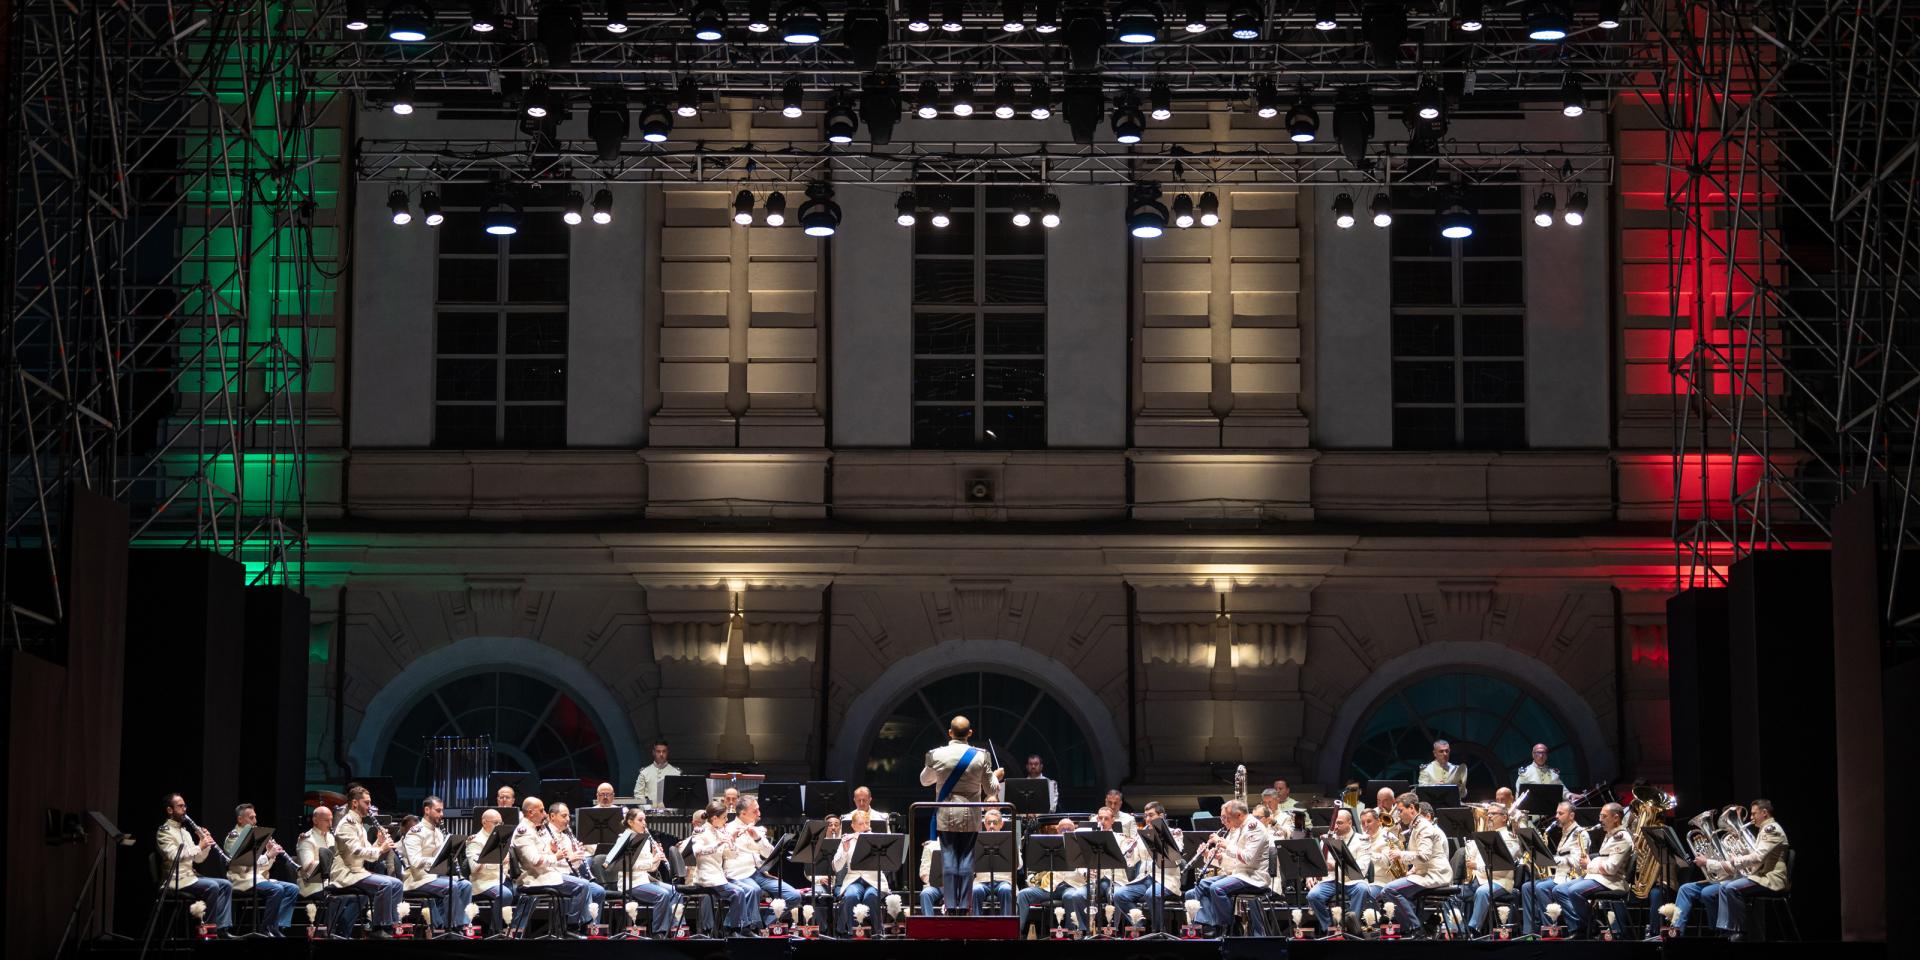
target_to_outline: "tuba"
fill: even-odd
[[[1671,860],[1653,840],[1653,832],[1664,828],[1665,813],[1673,804],[1672,798],[1659,789],[1649,786],[1635,785],[1631,809],[1628,814],[1628,824],[1631,831],[1635,870],[1631,882],[1632,894],[1637,898],[1646,898],[1652,887],[1657,885],[1677,891],[1677,872]]]
[[[1694,856],[1711,860],[1725,861],[1729,858],[1715,835],[1712,821],[1715,811],[1709,808],[1689,820],[1689,830],[1687,834],[1687,844]]]
[[[1736,804],[1723,807],[1715,820],[1721,831],[1719,842],[1727,855],[1724,859],[1736,862],[1755,853],[1757,846],[1751,830],[1744,817],[1744,808]]]

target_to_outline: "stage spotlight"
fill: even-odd
[[[1336,196],[1332,204],[1336,225],[1342,229],[1351,229],[1356,222],[1353,199],[1350,194],[1342,193]]]
[[[1087,72],[1099,69],[1102,50],[1109,38],[1103,6],[1095,5],[1077,5],[1069,9],[1064,25],[1065,42],[1068,48],[1071,70]]]
[[[1398,4],[1376,4],[1365,8],[1362,17],[1362,26],[1375,65],[1385,68],[1393,68],[1399,61],[1401,48],[1406,39],[1408,31],[1408,19],[1406,8]]]
[[[1578,77],[1569,74],[1563,83],[1562,91],[1563,115],[1570,118],[1582,116],[1586,109],[1586,98],[1583,86]]]
[[[1456,240],[1468,238],[1474,234],[1473,211],[1468,207],[1460,194],[1456,193],[1449,197],[1447,204],[1437,213],[1442,237]]]
[[[1139,183],[1132,186],[1127,215],[1127,223],[1130,234],[1134,237],[1144,239],[1157,238],[1163,234],[1168,222],[1168,211],[1165,205],[1159,202],[1160,189],[1157,183]]]
[[[1218,198],[1215,193],[1209,191],[1202,194],[1198,202],[1199,224],[1204,227],[1212,227],[1217,225],[1220,219]]]
[[[531,79],[523,95],[523,111],[528,117],[541,118],[548,116],[553,100],[547,81],[542,77],[537,76]]]
[[[789,78],[783,86],[782,95],[783,104],[782,115],[788,118],[797,118],[803,115],[804,109],[804,90],[798,78]]]
[[[1015,226],[1023,228],[1031,225],[1034,217],[1034,205],[1030,198],[1023,194],[1015,199],[1012,203],[1011,223]]]
[[[736,194],[733,207],[733,219],[736,224],[743,225],[750,225],[753,220],[754,198],[750,190],[742,189]]]
[[[1618,29],[1622,22],[1621,18],[1624,5],[1623,0],[1600,0],[1597,24],[1601,29],[1608,30]]]
[[[944,192],[935,195],[929,205],[930,217],[930,222],[933,227],[943,229],[951,225],[951,200]]]
[[[839,144],[851,143],[857,131],[859,123],[858,116],[844,87],[836,90],[828,104],[825,116],[826,135],[829,142]]]
[[[1145,121],[1137,94],[1130,90],[1124,90],[1116,98],[1110,120],[1112,130],[1116,140],[1124,144],[1138,143],[1142,139]]]
[[[1206,0],[1186,0],[1184,7],[1183,28],[1186,33],[1193,34],[1203,33],[1208,29]]]
[[[1330,31],[1336,29],[1338,25],[1335,0],[1318,0],[1316,8],[1314,27],[1318,30],[1323,31]]]
[[[910,32],[919,33],[929,32],[932,28],[930,13],[931,5],[930,0],[910,0],[907,4],[907,28]]]
[[[701,96],[696,83],[690,76],[682,79],[678,85],[675,100],[675,113],[679,118],[696,118],[700,111]]]
[[[440,199],[436,191],[426,190],[421,194],[420,205],[424,223],[430,227],[436,227],[444,223],[445,217]]]
[[[1540,193],[1534,205],[1533,222],[1540,227],[1550,227],[1555,221],[1556,198],[1551,191]]]
[[[768,227],[781,227],[785,224],[786,199],[783,193],[776,191],[768,196],[765,205],[765,216],[764,221]]]
[[[917,223],[917,204],[914,194],[909,191],[903,191],[896,200],[896,223],[901,226],[912,227]]]
[[[1588,195],[1583,191],[1577,191],[1571,194],[1566,204],[1562,219],[1565,224],[1571,226],[1580,226],[1584,223],[1588,202]]]
[[[405,191],[397,188],[390,192],[388,202],[392,222],[396,225],[405,225],[410,223],[412,219],[408,197]]]
[[[724,38],[726,26],[726,10],[721,0],[696,0],[689,13],[690,26],[695,39],[704,42],[718,42]]]
[[[748,5],[749,9],[745,26],[750,33],[763,34],[771,32],[773,25],[773,19],[771,15],[772,4],[770,0],[750,0]]]
[[[890,144],[892,135],[901,117],[902,101],[898,75],[889,71],[868,73],[863,79],[857,116],[865,120],[869,142],[874,145]]]
[[[957,117],[969,117],[974,113],[973,95],[973,88],[971,82],[965,79],[954,81],[951,111]]]
[[[387,37],[393,41],[410,43],[424,41],[430,32],[432,24],[431,10],[417,0],[394,0],[386,8]]]
[[[577,226],[584,222],[585,199],[582,193],[576,189],[568,193],[563,202],[562,220],[567,226]]]
[[[1061,24],[1058,14],[1059,0],[1038,0],[1037,4],[1034,29],[1039,34],[1051,34],[1060,30]]]
[[[1037,120],[1044,120],[1052,117],[1051,96],[1050,87],[1044,79],[1035,79],[1030,87],[1028,105],[1028,113],[1031,118]]]
[[[994,98],[994,115],[1000,119],[1012,119],[1017,112],[1015,102],[1017,98],[1015,87],[1011,79],[1003,76],[996,82]]]
[[[1456,0],[1457,22],[1460,30],[1469,33],[1481,31],[1484,27],[1483,10],[1485,0]]]
[[[402,71],[394,79],[391,96],[391,109],[394,114],[408,117],[414,113],[414,105],[415,81],[411,74]]]
[[[640,114],[640,126],[642,139],[647,142],[658,143],[667,141],[674,125],[673,114],[656,93],[649,97]]]
[[[806,235],[816,237],[831,237],[836,233],[842,217],[841,207],[833,200],[833,190],[829,184],[816,181],[807,187],[807,200],[800,206],[799,219]]]
[[[536,21],[536,36],[540,45],[544,48],[549,64],[556,66],[567,66],[573,62],[574,49],[580,32],[581,22],[581,10],[575,3],[559,3],[550,1],[540,5]]]
[[[1061,222],[1061,203],[1057,195],[1049,193],[1042,196],[1039,205],[1040,221],[1043,227],[1050,229],[1057,228]]]
[[[502,21],[495,8],[495,0],[470,0],[469,6],[470,26],[475,33],[491,33],[498,29]]]
[[[1173,112],[1171,106],[1171,95],[1170,88],[1165,80],[1154,82],[1150,90],[1150,117],[1157,121],[1163,121],[1171,119]]]
[[[937,117],[939,110],[939,94],[936,82],[930,78],[922,81],[916,99],[915,113],[920,119],[933,119]]]
[[[1565,0],[1529,0],[1523,9],[1523,18],[1529,39],[1542,42],[1557,42],[1566,38],[1571,28],[1570,4]]]
[[[1374,110],[1370,95],[1365,88],[1347,88],[1336,95],[1333,119],[1334,134],[1343,154],[1354,167],[1368,170],[1372,164],[1368,155],[1370,141],[1375,129]]]
[[[1417,90],[1415,102],[1418,118],[1425,120],[1438,120],[1443,112],[1443,96],[1440,85],[1429,75],[1421,81]]]
[[[1076,77],[1070,79],[1062,99],[1062,112],[1076,143],[1087,145],[1092,144],[1095,131],[1103,117],[1105,101],[1098,78]]]
[[[1291,141],[1298,143],[1312,142],[1316,139],[1319,125],[1318,113],[1312,103],[1310,91],[1304,88],[1299,91],[1294,103],[1289,109],[1285,121]]]
[[[956,33],[964,29],[963,16],[963,4],[958,0],[943,0],[940,10],[940,29],[945,32]]]
[[[1001,9],[1001,28],[1003,32],[1014,33],[1022,32],[1026,29],[1024,0],[1002,0]]]
[[[1123,43],[1139,45],[1156,43],[1159,39],[1160,17],[1157,7],[1149,0],[1123,0],[1116,15],[1116,38]]]
[[[618,159],[625,138],[629,131],[631,122],[623,88],[609,85],[595,88],[591,95],[587,119],[588,133],[595,142],[599,159],[610,162]]]
[[[1228,8],[1228,26],[1230,34],[1236,40],[1248,41],[1257,40],[1261,37],[1263,26],[1263,12],[1260,4],[1252,0],[1230,0]]]
[[[345,29],[356,32],[366,31],[370,25],[367,0],[346,0],[345,6],[344,25]]]
[[[1280,109],[1277,89],[1270,77],[1262,77],[1257,81],[1255,91],[1255,114],[1262,119],[1271,119],[1279,115]]]
[[[1172,217],[1174,226],[1181,229],[1187,229],[1193,227],[1196,222],[1193,201],[1189,194],[1183,193],[1176,197],[1172,206]]]
[[[606,24],[605,28],[608,33],[619,35],[625,34],[630,28],[628,17],[627,0],[606,0],[605,4],[606,14]]]
[[[824,16],[820,5],[809,0],[797,0],[786,4],[781,11],[780,17],[781,35],[785,42],[796,45],[810,45],[820,42],[824,27]]]
[[[603,187],[594,196],[592,203],[592,218],[595,223],[601,225],[611,224],[613,218],[612,210],[613,200],[610,190]]]
[[[888,27],[883,9],[870,3],[861,3],[850,7],[845,14],[840,39],[856,66],[862,69],[870,69],[877,65],[887,38]]]
[[[483,208],[481,218],[484,231],[491,236],[512,236],[518,233],[521,220],[521,212],[518,204],[507,199],[503,196],[489,201]]]
[[[1391,197],[1388,192],[1383,190],[1375,194],[1370,204],[1373,225],[1382,228],[1391,226],[1393,218]]]

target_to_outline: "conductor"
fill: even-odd
[[[969,719],[956,715],[950,723],[948,745],[928,751],[920,778],[921,785],[936,787],[935,802],[991,802],[997,797],[996,782],[1005,777],[1003,769],[991,769],[986,753],[968,742],[973,733]],[[979,808],[954,807],[939,809],[935,815],[944,867],[942,882],[943,901],[949,913],[962,913],[972,901],[973,873],[973,851],[982,813]]]

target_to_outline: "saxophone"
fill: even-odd
[[[1382,826],[1381,831],[1384,836],[1384,845],[1387,851],[1387,866],[1389,882],[1405,878],[1409,872],[1409,866],[1397,855],[1406,849],[1397,825]]]

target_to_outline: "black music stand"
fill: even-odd
[[[245,857],[253,876],[256,891],[259,878],[258,853],[272,836],[272,829],[256,825],[242,838],[228,855],[229,862]],[[242,936],[249,938],[267,938],[269,934],[261,930],[256,930]],[[264,904],[260,915],[264,918]]]
[[[1119,849],[1117,835],[1111,831],[1084,829],[1063,836],[1066,860],[1071,869],[1086,869],[1091,893],[1089,900],[1089,917],[1097,931],[1102,901],[1100,890],[1100,871],[1113,870],[1126,871],[1127,865],[1124,856]]]
[[[1016,813],[1035,815],[1050,813],[1051,804],[1051,792],[1046,778],[1013,778],[1004,781],[1004,796],[1006,801],[1014,806]]]
[[[1534,863],[1553,863],[1554,853],[1547,843],[1543,830],[1530,826],[1522,826],[1515,829],[1515,835],[1520,841],[1524,851],[1532,854]],[[1532,881],[1535,877],[1530,870],[1527,880]],[[1515,882],[1519,882],[1518,875]]]
[[[1159,928],[1164,926],[1166,885],[1165,878],[1166,866],[1162,858],[1173,859],[1175,873],[1183,872],[1180,866],[1182,852],[1176,844],[1170,823],[1164,818],[1153,823],[1141,822],[1139,833],[1140,842],[1146,846],[1148,853],[1146,876],[1151,884],[1153,895],[1149,906],[1152,912],[1150,921],[1146,925],[1149,932],[1138,939],[1159,940],[1173,940],[1177,938]]]
[[[1443,808],[1454,808],[1462,806],[1462,792],[1458,784],[1447,783],[1443,784],[1424,784],[1415,786],[1414,791],[1417,798],[1433,806],[1436,811]]]
[[[802,787],[800,783],[786,782],[765,782],[760,785],[757,794],[763,820],[798,820],[803,816]]]
[[[1033,834],[1025,837],[1022,849],[1022,858],[1030,878],[1037,871],[1058,874],[1070,869],[1065,848],[1065,836]],[[1021,932],[1026,929],[1027,917],[1022,916],[1018,919]],[[1054,892],[1051,887],[1045,890],[1051,898]],[[1054,886],[1059,886],[1057,875]]]
[[[456,849],[465,847],[464,841],[448,834],[427,867],[429,873],[447,879],[447,884],[444,931],[441,937],[466,938],[455,931],[457,922],[462,919],[453,915],[454,886],[459,876],[461,858],[456,855]],[[428,939],[437,939],[429,924]]]
[[[1270,846],[1275,871],[1283,881],[1292,881],[1300,891],[1311,890],[1306,881],[1326,875],[1325,858],[1320,841],[1303,838],[1289,838],[1272,842]]]
[[[1444,834],[1449,838],[1463,840],[1475,833],[1475,810],[1470,807],[1445,807],[1435,809],[1434,821],[1442,828]]]
[[[695,811],[704,808],[710,799],[707,777],[678,775],[664,777],[661,795],[661,803],[668,809]]]
[[[520,814],[519,808],[514,806],[493,806],[476,808],[472,812],[476,824],[486,810],[493,810],[501,815],[502,825],[512,828],[519,822]]]
[[[619,808],[586,807],[576,812],[577,832],[581,843],[593,845],[597,852],[605,852],[624,831],[624,811]]]
[[[803,815],[809,818],[822,818],[841,815],[851,807],[850,792],[846,781],[822,781],[806,781],[803,793]]]
[[[905,862],[904,857],[908,837],[903,833],[876,833],[870,831],[856,834],[856,841],[846,868],[850,872],[875,872],[882,875],[898,871]],[[880,917],[873,918],[876,924],[883,924],[885,920],[883,908]]]
[[[1496,872],[1506,872],[1515,878],[1514,887],[1518,887],[1519,864],[1507,847],[1504,836],[1498,831],[1481,830],[1471,833],[1469,840],[1478,849],[1484,874],[1478,882],[1491,883],[1491,875]],[[1474,939],[1481,940],[1494,939],[1489,922],[1489,933]],[[1508,892],[1517,900],[1520,892],[1515,889]],[[1467,893],[1472,896],[1471,888],[1467,888]]]
[[[1564,799],[1565,791],[1563,787],[1556,793],[1549,790],[1538,790],[1529,788],[1525,796],[1519,803],[1520,809],[1526,813],[1538,819],[1551,819],[1559,803]]]
[[[632,875],[634,862],[651,834],[642,834],[638,840],[631,830],[623,830],[606,855],[606,865],[610,873],[614,872],[617,864],[617,875],[621,878],[619,894],[623,900],[628,899],[628,892],[633,888]],[[629,927],[613,938],[617,939],[637,939],[638,935]]]
[[[577,779],[542,779],[540,783],[538,796],[542,797],[546,807],[550,808],[557,803],[566,803],[570,810],[577,810],[589,804],[586,786]]]
[[[512,835],[516,827],[503,823],[495,826],[482,848],[474,858],[476,863],[485,862],[498,858],[500,884],[504,886],[507,881]],[[496,932],[493,937],[505,938],[506,934],[501,917],[502,899],[499,895],[500,887],[496,887],[493,899]]]
[[[1354,882],[1365,883],[1366,879],[1346,842],[1330,832],[1322,838],[1321,847],[1334,861],[1335,870],[1332,878],[1335,885],[1334,903],[1343,905],[1347,903],[1347,876],[1355,878]],[[1347,921],[1343,919],[1343,928]]]
[[[1204,813],[1213,818],[1218,819],[1227,799],[1223,796],[1210,795],[1196,798],[1197,813],[1193,816],[1198,817],[1200,813]]]

